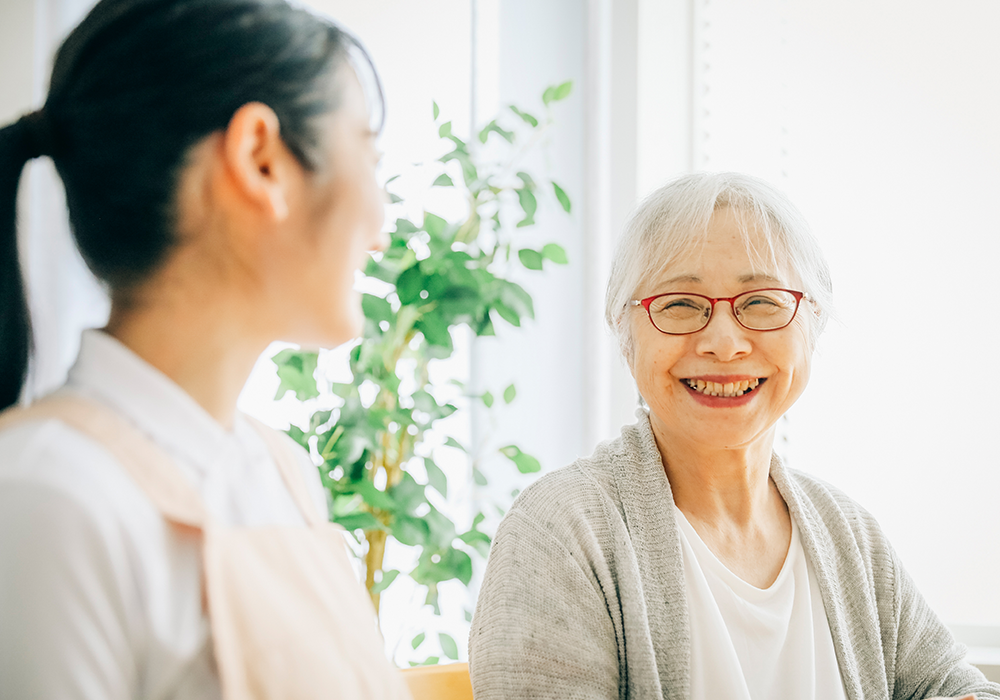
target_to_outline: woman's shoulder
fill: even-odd
[[[619,439],[601,443],[590,456],[579,458],[570,464],[545,474],[523,490],[514,501],[505,517],[505,522],[529,522],[541,527],[559,538],[582,531],[604,531],[612,520],[622,517],[621,499],[615,483],[613,466],[615,454],[619,449]]]
[[[113,531],[122,534],[135,533],[160,525],[162,520],[150,501],[107,450],[93,439],[55,419],[30,419],[11,424],[0,430],[0,493],[12,498],[14,494],[30,494],[43,509],[34,516],[43,519],[48,509],[55,510],[72,507],[98,531],[108,535]]]
[[[836,486],[807,473],[793,469],[782,469],[784,485],[778,484],[797,517],[799,525],[812,530],[814,534],[824,533],[831,538],[837,549],[860,554],[869,567],[874,566],[892,568],[895,557],[891,545],[874,515],[863,506]]]
[[[868,510],[838,487],[809,473],[795,469],[785,468],[784,471],[788,480],[796,485],[801,492],[821,513],[834,512],[850,520],[877,526],[877,522]]]

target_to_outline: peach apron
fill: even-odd
[[[315,699],[402,700],[409,698],[400,673],[386,660],[371,601],[354,574],[341,528],[326,521],[311,501],[294,455],[278,433],[251,419],[263,438],[308,526],[231,527],[218,522],[205,510],[202,499],[162,450],[113,410],[84,398],[62,396],[45,399],[23,409],[11,409],[0,415],[0,427],[25,420],[56,419],[90,437],[108,449],[172,525],[200,530],[203,541],[203,587],[224,700],[311,700]]]

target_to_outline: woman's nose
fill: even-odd
[[[389,247],[391,240],[390,233],[380,230],[373,241],[369,249],[369,252],[384,252]]]
[[[729,361],[750,353],[753,348],[749,338],[749,331],[737,322],[730,302],[717,302],[707,325],[698,335],[697,352],[701,354],[710,355],[721,361]]]

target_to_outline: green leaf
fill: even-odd
[[[447,350],[446,356],[450,355],[453,348],[453,343],[447,322],[437,313],[431,312],[426,314],[414,324],[414,329],[418,330],[423,333],[426,340],[429,345],[441,347]]]
[[[535,190],[537,186],[533,178],[526,172],[521,171],[515,174],[522,182],[525,187],[531,190]]]
[[[440,111],[439,107],[436,101],[432,101],[433,111],[433,118],[435,121],[439,118]]]
[[[443,445],[450,447],[456,448],[464,452],[468,452],[468,450],[456,440],[452,437],[448,437]]]
[[[500,453],[507,457],[513,462],[520,472],[524,474],[533,473],[540,471],[541,466],[537,459],[521,451],[520,448],[514,445],[509,445],[500,449]]]
[[[438,176],[432,184],[432,186],[454,186],[454,182],[447,173],[443,173]]]
[[[395,233],[402,234],[410,234],[418,232],[420,229],[407,219],[403,218],[397,218],[396,223],[395,221],[396,227]]]
[[[471,187],[478,179],[478,171],[469,154],[464,147],[456,147],[456,149],[446,154],[439,159],[440,162],[446,163],[452,160],[458,160],[462,168],[464,181],[467,186]],[[451,137],[453,141],[457,141],[456,137]]]
[[[421,546],[425,544],[429,538],[430,534],[430,529],[426,522],[418,517],[405,516],[397,516],[393,524],[392,530],[392,534],[400,543],[410,546]]]
[[[534,318],[533,302],[529,294],[519,285],[508,280],[499,280],[500,284],[500,301],[510,308],[520,317],[526,316],[530,318]]]
[[[544,104],[548,105],[552,102],[564,99],[571,93],[572,87],[572,81],[567,81],[556,86],[549,86],[543,93],[542,99]]]
[[[537,200],[534,194],[526,187],[517,190],[519,203],[525,214],[525,218],[517,224],[517,227],[522,227],[534,224],[534,215],[537,210]]]
[[[510,404],[516,396],[516,387],[512,382],[504,391],[503,397],[506,404]]]
[[[400,302],[405,305],[413,304],[420,301],[420,293],[424,288],[424,276],[418,263],[403,271],[396,280],[396,289]]]
[[[544,259],[542,254],[535,250],[526,248],[518,250],[518,257],[525,268],[533,270],[541,270],[543,267],[543,263]]]
[[[394,204],[399,203],[404,201],[402,198],[395,194],[387,191],[386,194],[388,195],[390,204]]]
[[[439,633],[439,640],[443,652],[448,659],[457,660],[458,658],[458,651],[457,644],[452,637],[445,633]]]
[[[395,485],[388,489],[386,493],[393,499],[395,508],[400,512],[412,514],[419,506],[426,502],[424,491],[425,487],[417,483],[413,477],[409,474],[404,472],[400,481]]]
[[[506,321],[515,327],[520,327],[520,315],[506,304],[502,301],[497,300],[494,304],[494,310]]]
[[[303,401],[319,396],[319,392],[314,374],[318,361],[318,354],[314,352],[305,352],[288,349],[277,354],[272,360],[277,367],[277,374],[280,381],[279,387],[274,400],[280,400],[289,391],[294,391],[297,399]]]
[[[448,227],[448,222],[441,217],[425,211],[423,225],[423,230],[427,231],[431,236],[439,238],[443,236]]]
[[[485,475],[478,468],[474,467],[473,470],[473,478],[475,483],[480,486],[484,486],[488,485],[488,481]]]
[[[461,550],[450,547],[441,551],[436,552],[425,548],[416,568],[409,574],[416,582],[425,585],[429,585],[456,578],[466,585],[471,581],[472,571],[472,562],[469,554]]]
[[[370,513],[364,512],[357,512],[336,518],[335,522],[343,527],[345,530],[352,531],[360,529],[368,531],[375,530],[385,530],[385,526]]]
[[[472,613],[469,609],[464,609],[463,611],[464,613],[465,621],[471,623],[472,621]]]
[[[444,138],[448,138],[451,134],[452,127],[452,123],[453,122],[449,121],[442,124],[439,128],[439,137]]]
[[[428,477],[429,484],[444,497],[447,498],[448,492],[448,481],[447,477],[443,471],[433,460],[425,457],[423,461]]]
[[[568,213],[571,212],[571,201],[566,193],[558,184],[553,181],[552,184],[555,194],[564,211]]]
[[[362,309],[365,317],[378,322],[392,320],[393,314],[390,303],[386,299],[368,294],[363,294],[362,299]]]
[[[293,423],[286,432],[293,440],[302,446],[307,450],[309,450],[309,439],[310,435],[297,426],[296,427]]]
[[[482,393],[481,398],[484,404],[487,408],[491,408],[494,402],[494,397],[489,391]]]
[[[411,644],[412,648],[415,650],[422,644],[426,637],[425,633],[421,632],[412,639]]]
[[[371,591],[372,594],[379,594],[385,591],[393,582],[399,574],[399,570],[394,570],[384,571],[383,570],[381,580],[377,582],[372,586]]]
[[[394,500],[385,492],[377,488],[369,479],[365,478],[356,484],[357,491],[368,505],[383,511],[392,512],[396,510],[397,506]]]
[[[439,511],[432,506],[428,512],[423,517],[429,528],[429,541],[438,548],[444,549],[450,547],[457,535],[454,523]]]
[[[514,105],[510,105],[509,108],[510,110],[528,124],[533,127],[537,127],[539,123],[535,117],[528,113],[524,112],[520,110]]]
[[[560,245],[553,243],[549,243],[544,246],[541,252],[542,256],[554,263],[563,265],[568,263],[568,258],[564,249]]]
[[[479,141],[484,144],[486,143],[491,132],[496,133],[503,138],[509,143],[512,143],[514,139],[514,133],[504,129],[497,124],[496,120],[493,120],[482,129],[479,134]]]

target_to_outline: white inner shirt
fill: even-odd
[[[220,696],[208,622],[202,606],[200,538],[168,525],[145,494],[104,447],[56,420],[22,422],[0,432],[0,698],[54,698],[108,700],[145,699],[217,700]],[[261,437],[240,414],[228,431],[171,380],[108,335],[98,331],[86,331],[78,358],[61,393],[80,395],[115,409],[169,456],[201,496],[208,510],[221,522],[243,526],[305,523]],[[318,472],[303,449],[299,450],[302,470],[318,507],[327,508]]]
[[[757,588],[731,572],[708,548],[680,510],[674,507],[679,528],[692,635],[691,700],[847,700],[819,588],[803,549],[796,524],[792,520],[792,536],[786,559],[776,580],[766,589]]]

